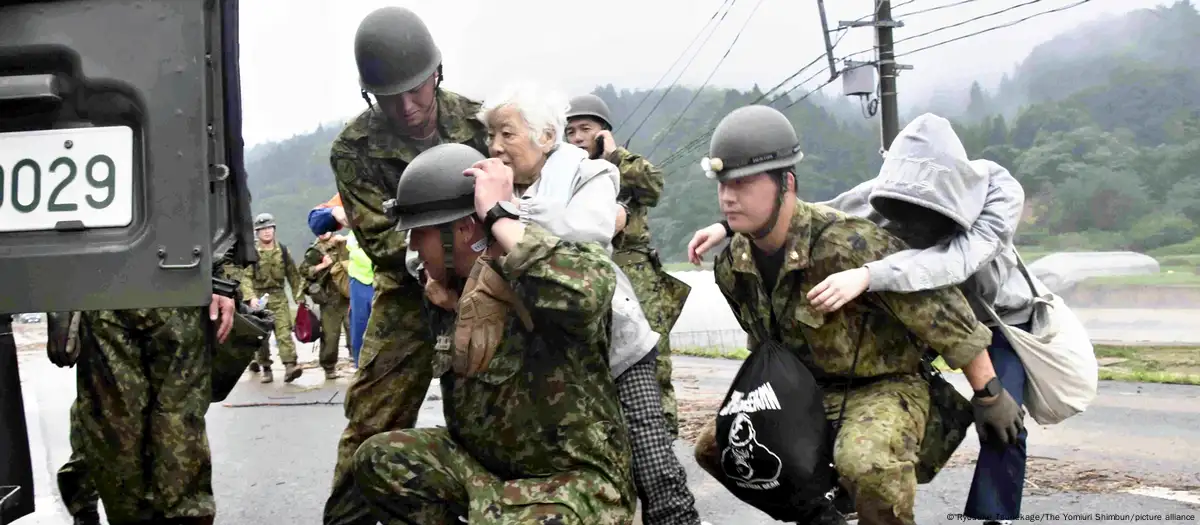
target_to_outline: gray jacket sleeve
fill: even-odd
[[[1012,241],[1021,218],[1024,202],[1024,192],[1019,182],[1004,168],[992,162],[976,160],[971,163],[983,163],[989,174],[989,183],[984,208],[969,231],[963,232],[946,242],[923,250],[910,249],[893,254],[881,260],[865,264],[870,274],[868,291],[913,292],[961,284],[1013,246]],[[1007,274],[1012,268],[995,268],[1000,272]],[[1004,283],[1007,275],[999,275],[999,282]]]

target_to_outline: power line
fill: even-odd
[[[730,0],[728,7],[721,16],[720,20],[714,26],[697,51],[688,62],[662,96],[651,109],[634,130],[627,139],[627,144],[636,135],[653,114],[662,102],[666,99],[670,92],[678,83],[683,74],[699,54],[699,50],[704,47],[728,14],[737,0]]]
[[[932,44],[916,49],[894,55],[897,58],[965,39],[1002,28],[1011,27],[1042,15],[1068,10],[1090,2],[1092,0],[1080,0],[1068,5],[1035,13],[1020,19],[990,27],[971,33]],[[663,168],[690,155],[712,136],[714,131],[710,130],[697,136],[664,160],[661,164]],[[907,40],[974,21],[1042,1],[1043,0],[1034,0],[981,16],[980,16],[949,26],[903,39]],[[762,101],[773,91],[805,71],[826,55],[823,53],[807,65],[761,96],[750,104],[756,104]],[[836,77],[826,81],[783,108],[785,111],[805,100],[833,82]],[[818,75],[828,70],[827,65],[771,101],[773,102],[797,89]],[[911,3],[916,0],[910,0],[896,4],[894,7]],[[868,49],[850,54],[855,55],[874,50]],[[960,5],[974,0],[967,0],[953,5]],[[922,12],[932,11],[938,8],[931,8]]]
[[[712,136],[714,130],[708,130],[694,138],[661,163],[664,168],[674,162],[686,157],[704,145],[704,142]],[[830,69],[826,66],[821,69],[816,71],[811,75],[784,93],[772,99],[771,103],[788,95],[805,84]],[[785,111],[811,96],[814,93],[834,82],[837,78],[831,78],[793,102],[779,110]],[[748,105],[755,105],[766,97],[759,97],[759,99]]]
[[[979,0],[961,0],[951,4],[946,4],[918,10],[907,13],[893,15],[896,17],[908,17],[919,14],[927,13],[947,8],[954,7],[971,3],[978,1]],[[898,7],[905,4],[897,4],[893,7]]]
[[[656,82],[652,88],[642,98],[632,112],[628,114],[614,130],[614,133],[620,130],[636,113],[650,97],[668,75],[698,40],[706,28],[715,21],[723,8],[730,3],[731,0],[724,0],[721,6],[716,9],[708,21],[696,34],[694,38]]]
[[[921,33],[903,38],[895,41],[896,44],[925,36],[957,27],[986,18],[994,16],[1023,7],[1035,4],[1044,0],[1030,0],[1025,2],[1018,4],[993,12],[971,18],[949,25],[940,27]]]
[[[949,39],[896,55],[897,58],[940,46],[960,40],[999,29],[1013,26],[1033,18],[1047,14],[1063,11],[1088,3],[1093,0],[1081,0],[1072,4],[1036,13],[1015,21],[991,27],[965,35]]]
[[[709,130],[698,135],[663,160],[660,164],[663,168],[689,154],[711,137],[713,131]],[[769,97],[771,93],[779,89],[812,67],[828,53],[821,53],[806,64],[750,103],[750,105],[758,104]],[[826,66],[794,86],[787,91],[773,98],[768,104],[772,103],[796,90],[823,72],[829,71],[830,67]],[[850,27],[843,27],[833,31],[844,31],[831,47],[832,51],[849,32]],[[881,4],[877,0],[873,12],[854,21],[859,22],[875,16]],[[894,8],[914,3],[917,0],[907,0],[893,5]],[[818,90],[832,83],[836,78],[836,76],[817,88]],[[799,100],[803,100],[812,95],[811,91]],[[789,103],[788,109],[800,101]],[[863,53],[863,51],[850,54],[852,55]],[[842,58],[843,61],[849,55]]]
[[[652,156],[670,133],[683,117],[698,98],[735,46],[742,33],[754,16],[764,0],[758,0],[754,7],[745,21],[741,26],[722,57],[714,67],[704,82],[696,91],[683,110],[677,116],[673,122],[660,135],[659,139],[646,157]]]

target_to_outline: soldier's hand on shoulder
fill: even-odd
[[[726,238],[724,227],[720,224],[714,224],[695,232],[687,247],[689,260],[693,264],[698,266],[702,263],[704,254],[721,242]]]
[[[469,176],[475,178],[475,207],[478,217],[482,219],[498,202],[511,200],[513,196],[513,171],[497,158],[489,158],[478,162],[464,172],[464,176]]]

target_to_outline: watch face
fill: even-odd
[[[520,213],[519,209],[516,205],[509,201],[501,201],[497,204],[501,209],[510,214],[519,217]]]

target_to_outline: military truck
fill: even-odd
[[[6,0],[0,3],[0,508],[0,525],[33,512],[32,473],[9,313],[208,305],[214,291],[213,266],[226,258],[244,265],[256,260],[250,223],[250,205],[242,156],[237,0]]]

